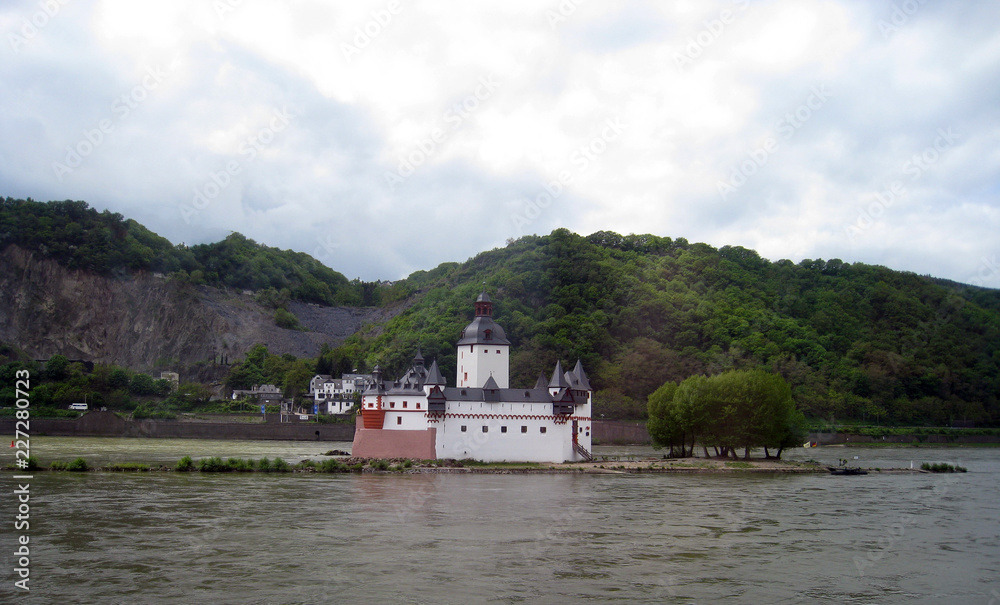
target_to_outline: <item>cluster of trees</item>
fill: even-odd
[[[414,274],[398,287],[413,290],[416,303],[381,328],[351,337],[340,350],[368,368],[378,363],[391,374],[401,372],[419,344],[426,358],[436,357],[447,377],[455,372],[454,342],[471,317],[471,304],[484,282],[495,303],[495,315],[512,342],[511,384],[530,384],[557,361],[582,360],[596,388],[594,413],[609,418],[644,418],[647,397],[666,381],[680,382],[690,376],[761,367],[786,378],[803,413],[812,418],[945,426],[956,420],[1000,425],[1000,292],[869,265],[832,260],[768,261],[751,250],[733,246],[718,248],[677,238],[599,232],[585,238],[560,228],[547,236],[528,236],[459,264],[447,263],[432,271]]]
[[[192,246],[174,245],[135,221],[109,211],[98,212],[83,201],[38,202],[7,197],[0,200],[0,250],[13,243],[53,259],[66,267],[91,271],[104,275],[122,277],[137,271],[163,272],[179,282],[262,291],[268,289],[271,299],[285,297],[281,307],[290,299],[329,305],[377,305],[400,296],[396,290],[357,280],[352,281],[306,254],[264,246],[235,232],[220,242]]]
[[[290,354],[279,355],[270,353],[264,344],[257,344],[249,350],[242,361],[233,365],[225,381],[226,388],[230,390],[249,389],[256,385],[272,384],[282,389],[286,397],[295,398],[303,395],[308,391],[309,381],[316,373],[316,360],[300,359]]]
[[[0,349],[0,355],[5,361],[0,367],[0,405],[11,406],[16,399],[16,375],[19,370],[28,370],[30,378],[30,403],[37,413],[44,415],[58,415],[58,410],[66,410],[70,403],[87,402],[91,409],[104,407],[124,411],[133,411],[147,402],[164,400],[177,407],[188,407],[207,402],[210,396],[209,389],[197,383],[182,384],[179,390],[173,391],[170,381],[154,378],[148,374],[113,365],[96,364],[90,372],[82,363],[69,361],[64,355],[54,355],[43,363],[34,362],[12,347],[4,345]]]
[[[776,450],[775,457],[780,459],[783,448],[799,446],[807,434],[804,417],[793,401],[790,387],[783,377],[759,370],[733,370],[709,377],[698,375],[687,378],[682,383],[667,382],[649,396],[647,429],[656,447],[669,447],[671,456],[693,456],[695,444],[701,444],[707,457],[709,447],[715,448],[715,456],[731,456],[738,459],[737,451],[742,450],[745,459],[749,459],[751,449],[764,447],[766,457],[770,457],[770,449]]]
[[[677,238],[600,232],[584,237],[560,228],[546,236],[526,236],[461,263],[446,263],[388,286],[350,281],[305,254],[268,248],[235,233],[219,243],[178,247],[120,215],[92,210],[83,202],[42,203],[8,198],[0,202],[0,248],[12,242],[58,260],[68,266],[116,275],[138,270],[162,271],[181,281],[256,290],[260,301],[274,308],[277,323],[294,328],[297,324],[286,308],[294,299],[324,304],[377,305],[408,299],[412,304],[386,324],[362,331],[335,349],[322,352],[318,363],[333,367],[370,368],[379,363],[390,375],[402,372],[419,345],[427,358],[436,358],[446,376],[455,375],[454,343],[471,316],[471,304],[484,282],[495,302],[495,315],[512,342],[511,381],[528,385],[557,362],[582,360],[595,387],[595,413],[610,418],[645,418],[647,397],[665,382],[741,369],[764,368],[786,379],[802,412],[813,418],[941,425],[960,420],[1000,425],[1000,292],[838,259],[768,260],[741,246],[714,247]],[[284,375],[264,381],[285,385]]]

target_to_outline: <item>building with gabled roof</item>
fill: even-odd
[[[456,387],[448,387],[434,359],[427,368],[419,348],[406,372],[398,380],[385,380],[378,365],[374,370],[372,383],[363,394],[352,454],[361,457],[438,459],[451,458],[487,461],[522,461],[555,462],[589,460],[591,444],[591,407],[592,387],[580,361],[567,373],[558,361],[550,379],[546,380],[543,373],[531,388],[510,388],[509,383],[509,342],[503,329],[492,318],[492,302],[484,291],[475,302],[475,317],[463,331],[457,343]]]

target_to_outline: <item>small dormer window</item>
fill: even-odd
[[[484,332],[484,339],[487,340],[491,340],[492,336],[492,330],[487,328]]]

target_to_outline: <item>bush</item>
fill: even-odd
[[[26,460],[27,465],[24,470],[37,470],[39,467],[40,469],[37,458],[31,454]]]
[[[330,473],[336,473],[345,472],[346,466],[336,459],[330,459],[322,461],[317,469],[321,472]]]
[[[179,460],[175,468],[177,471],[184,472],[188,472],[194,470],[194,463],[190,456],[185,456]]]
[[[198,470],[201,472],[228,472],[232,470],[227,463],[223,461],[220,457],[210,457],[199,460],[198,465]]]
[[[78,457],[78,458],[69,463],[66,467],[66,470],[74,472],[83,472],[89,470],[89,467],[87,463],[82,457]]]
[[[265,456],[258,461],[256,467],[258,471],[263,472],[271,472],[271,461]]]
[[[956,472],[963,473],[967,472],[967,469],[963,467],[946,463],[923,463],[921,466],[921,470],[937,473],[954,473]]]
[[[289,464],[280,457],[276,457],[272,464],[272,468],[273,472],[279,472],[281,473],[290,472],[291,469]]]
[[[57,460],[50,463],[49,469],[55,471],[63,471],[67,469],[68,464],[62,461]]]

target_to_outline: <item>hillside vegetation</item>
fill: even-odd
[[[645,418],[647,397],[666,382],[736,370],[765,369],[786,378],[797,406],[810,418],[943,425],[958,421],[1000,425],[1000,292],[869,265],[817,259],[767,261],[751,250],[734,246],[715,247],[678,238],[600,232],[584,237],[561,228],[546,236],[527,236],[469,260],[415,273],[389,288],[349,280],[307,255],[266,247],[235,233],[218,243],[179,247],[121,215],[93,210],[83,202],[42,203],[8,198],[0,202],[0,249],[12,243],[70,267],[121,278],[143,271],[163,272],[176,280],[256,290],[261,301],[280,308],[290,300],[349,305],[398,303],[402,313],[357,334],[308,362],[324,373],[381,365],[390,376],[402,372],[419,346],[427,359],[436,358],[450,384],[455,374],[455,342],[472,315],[472,302],[484,286],[494,301],[494,314],[512,342],[511,385],[532,385],[540,373],[550,374],[557,359],[570,364],[581,358],[595,388],[595,414],[611,418]],[[301,375],[286,386],[301,391]]]
[[[484,283],[495,304],[495,316],[512,342],[511,385],[531,385],[540,372],[550,373],[557,358],[569,363],[581,358],[595,387],[595,415],[642,418],[648,396],[665,382],[734,369],[764,368],[782,375],[791,385],[795,401],[808,417],[943,425],[958,420],[1000,423],[1000,293],[874,266],[837,260],[769,261],[746,248],[727,246],[721,248],[664,237],[597,232],[585,238],[562,229],[544,237],[529,236],[459,264],[451,263],[411,275],[404,286],[420,293],[415,305],[386,324],[381,332],[356,335],[327,355],[334,364],[346,359],[382,364],[392,373],[401,371],[419,344],[426,358],[436,357],[450,382],[455,370],[454,342],[471,317],[472,302]]]
[[[345,276],[327,267],[307,254],[265,246],[234,232],[220,242],[192,246],[174,245],[135,221],[108,211],[98,212],[83,201],[40,202],[8,198],[0,200],[0,250],[11,243],[54,260],[71,269],[82,269],[108,276],[124,276],[136,271],[160,272],[189,283],[260,291],[268,303],[297,300],[328,305],[371,305],[381,303],[380,290],[376,284],[348,281]]]

